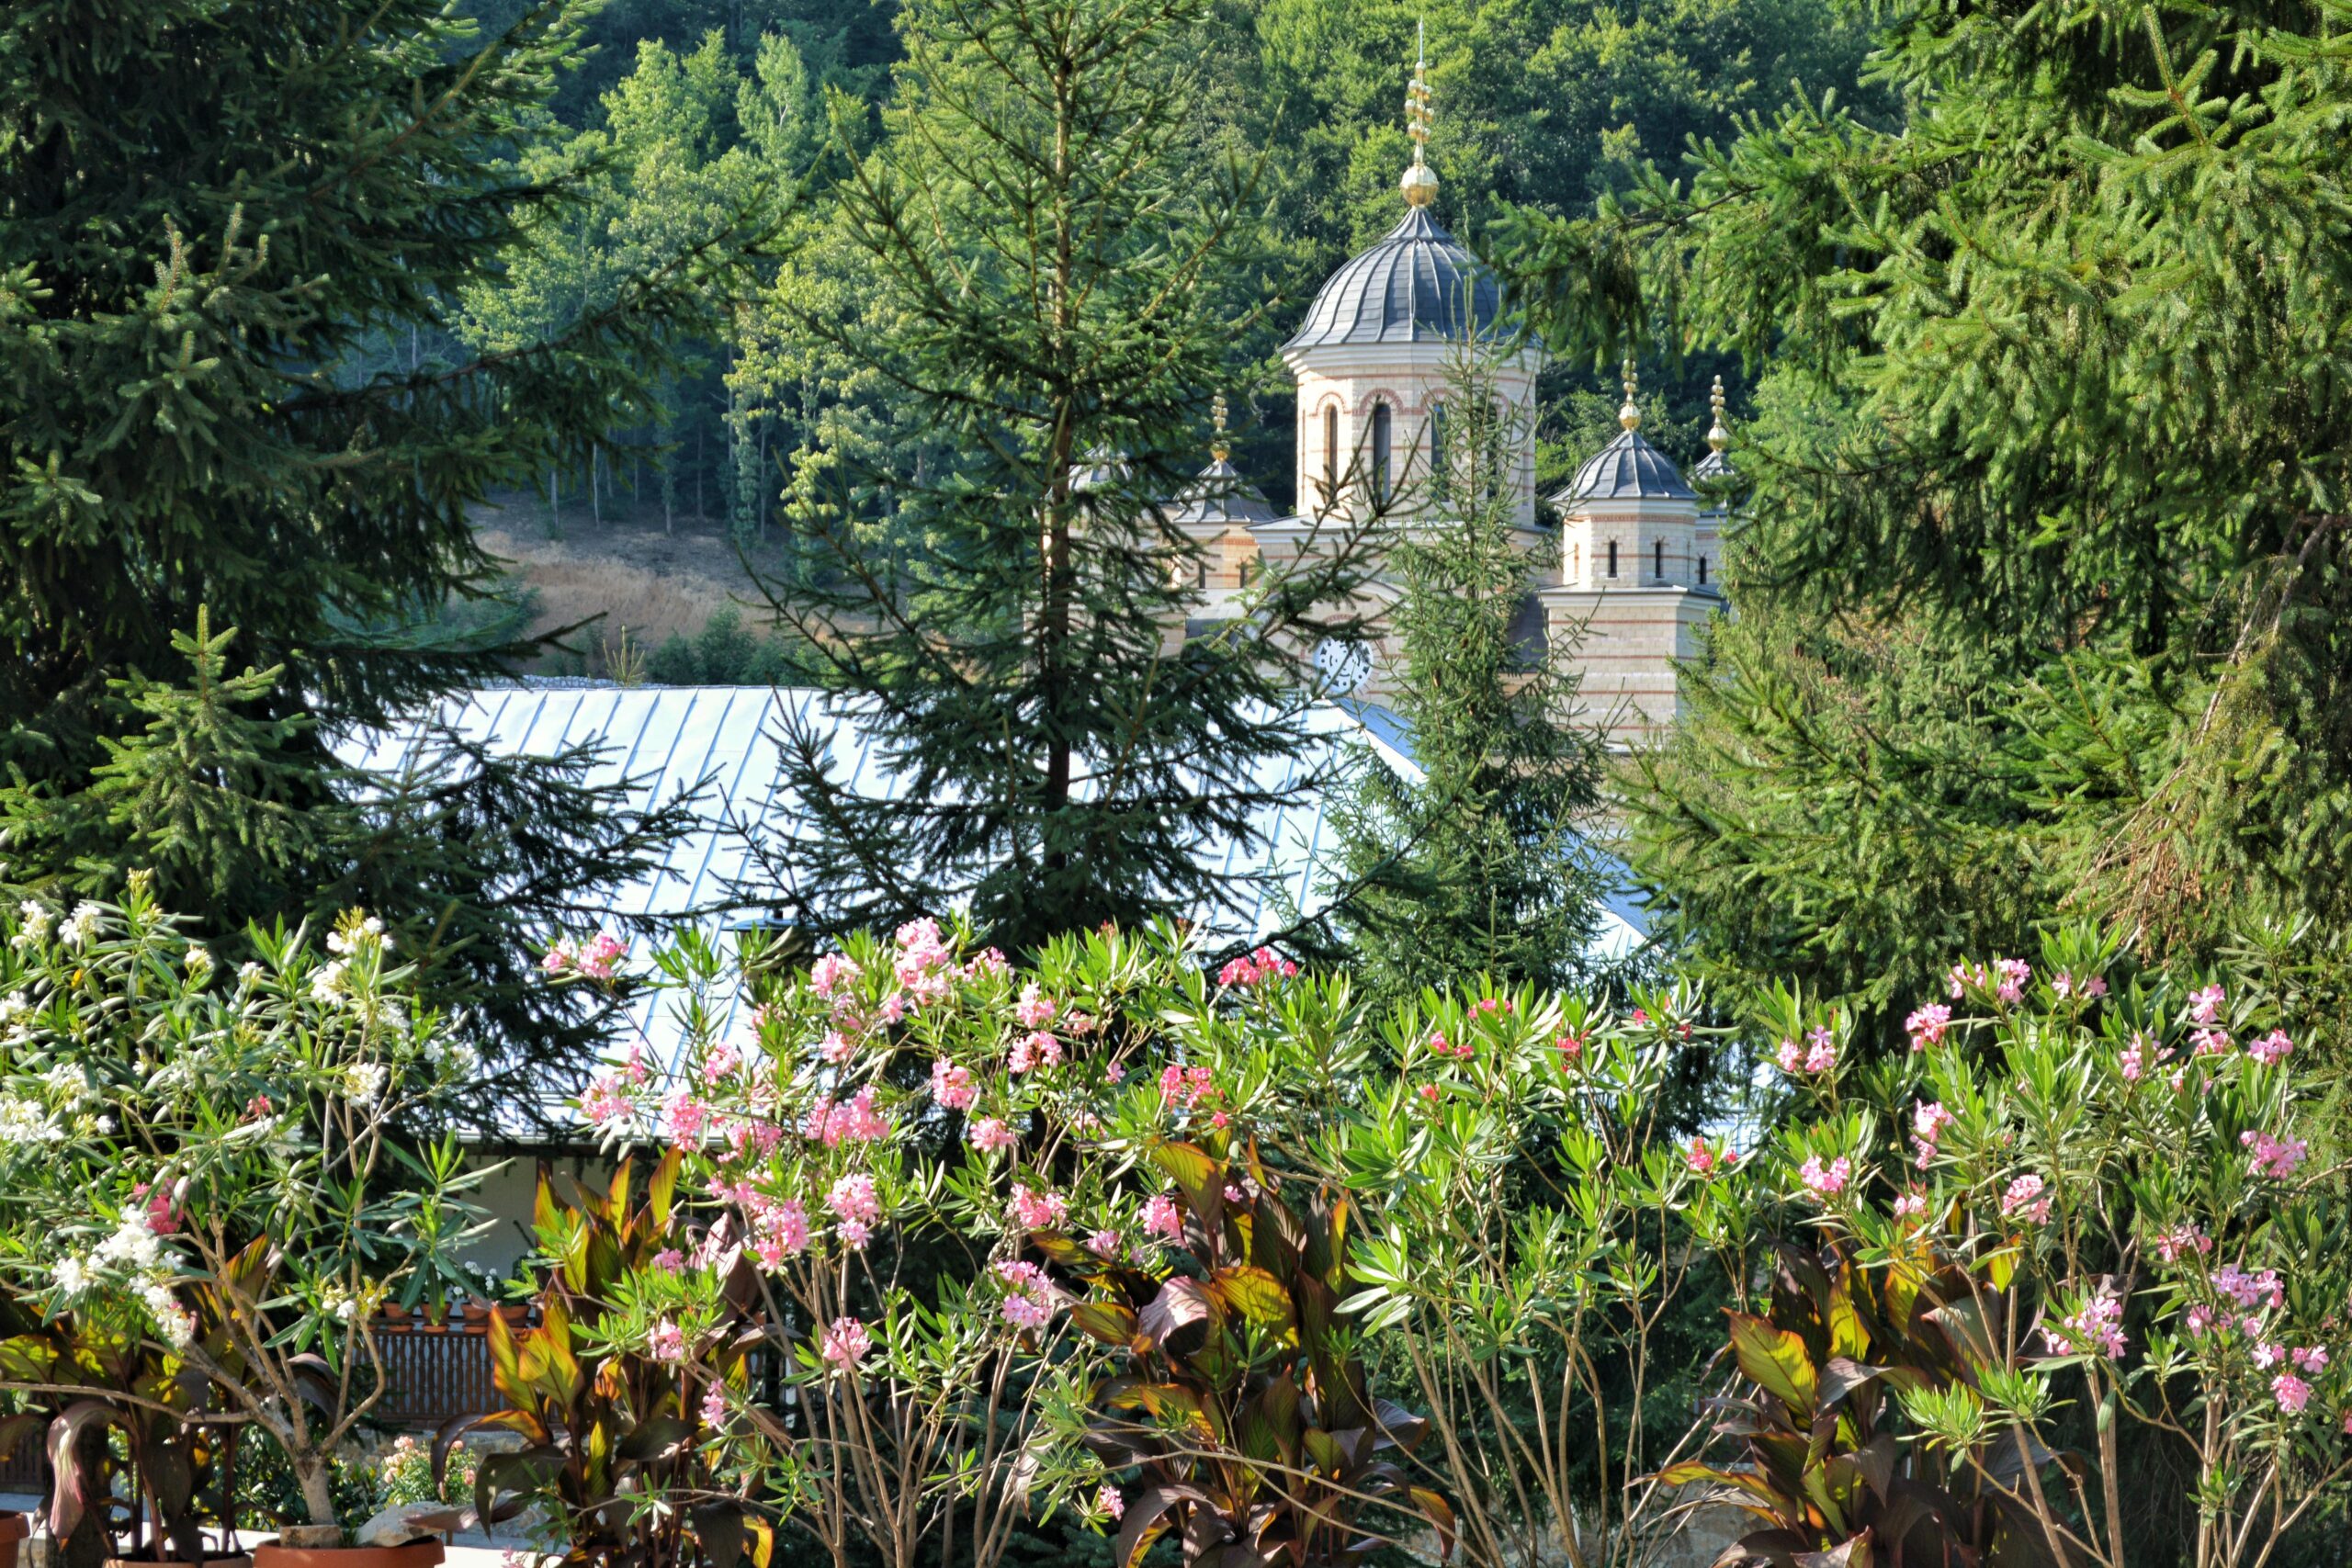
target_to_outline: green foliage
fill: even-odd
[[[120,896],[122,869],[152,865],[226,951],[249,921],[331,911],[339,885],[379,880],[368,901],[436,959],[424,982],[435,1002],[482,1010],[503,1050],[562,1061],[597,1031],[527,1001],[513,983],[517,933],[585,900],[637,862],[562,837],[600,814],[577,761],[422,776],[404,799],[363,806],[333,750],[356,726],[388,726],[500,671],[524,648],[504,636],[451,637],[420,622],[503,592],[468,514],[492,489],[526,482],[550,458],[581,463],[643,413],[685,337],[705,331],[765,222],[752,201],[699,206],[633,249],[605,292],[566,317],[504,333],[492,353],[455,353],[459,304],[569,219],[586,175],[543,155],[548,95],[577,52],[585,7],[551,0],[486,31],[435,0],[278,0],[235,7],[168,0],[101,15],[67,3],[17,7],[7,17],[0,179],[14,201],[0,247],[0,757],[20,804],[40,802],[8,853],[10,877],[58,895]],[[237,633],[255,672],[241,677],[184,638],[203,610]],[[164,686],[188,658],[210,661],[191,689]],[[458,826],[472,838],[407,840],[406,829]]]
[[[475,1513],[482,1518],[503,1517],[529,1500],[548,1505],[538,1528],[545,1547],[568,1565],[601,1564],[623,1557],[731,1568],[749,1547],[752,1568],[767,1568],[774,1535],[766,1521],[711,1490],[701,1450],[710,1433],[691,1393],[691,1375],[652,1345],[618,1343],[598,1328],[632,1273],[652,1269],[657,1255],[684,1240],[673,1208],[683,1155],[674,1148],[654,1164],[639,1190],[633,1163],[624,1158],[605,1192],[570,1183],[570,1196],[559,1198],[554,1176],[541,1167],[533,1214],[542,1282],[538,1324],[516,1333],[499,1313],[488,1321],[492,1375],[506,1409],[450,1423],[435,1439],[431,1461],[436,1488],[453,1442],[469,1431],[504,1431],[522,1437],[524,1448],[483,1454],[475,1464]],[[732,1333],[701,1371],[731,1382],[740,1396],[750,1382],[749,1339]]]
[[[1369,1367],[1338,1310],[1354,1289],[1348,1267],[1352,1206],[1333,1186],[1280,1188],[1250,1150],[1212,1136],[1207,1146],[1174,1141],[1153,1147],[1149,1158],[1182,1193],[1182,1242],[1190,1268],[1166,1277],[1097,1254],[1060,1231],[1034,1232],[1031,1244],[1084,1284],[1089,1294],[1069,1309],[1073,1325],[1114,1350],[1114,1371],[1083,1441],[1108,1472],[1139,1472],[1113,1552],[1117,1568],[1132,1568],[1162,1535],[1179,1536],[1184,1562],[1219,1562],[1234,1548],[1282,1552],[1292,1563],[1348,1565],[1425,1526],[1436,1531],[1443,1557],[1453,1554],[1454,1515],[1440,1492],[1411,1483],[1400,1461],[1430,1436],[1429,1421],[1374,1394]]]
[[[1691,746],[1644,772],[1635,837],[1680,934],[1711,966],[1752,984],[1791,961],[1858,1000],[1951,945],[2013,942],[2024,908],[2061,906],[2139,925],[2184,959],[2210,958],[2257,924],[2310,919],[2333,938],[2352,924],[2341,866],[2352,748],[2344,723],[2347,353],[2339,332],[2352,284],[2352,199],[2339,145],[2347,99],[2336,1],[2062,15],[1958,0],[1887,28],[1869,75],[1902,113],[1802,103],[1691,157],[1688,186],[1652,176],[1584,222],[1519,213],[1510,225],[1518,270],[1553,341],[1582,354],[1630,334],[1737,350],[1769,370],[1736,457],[1752,488],[1729,562],[1742,624],[1721,633]]]
[[[794,815],[790,875],[817,929],[876,926],[966,901],[981,928],[1008,948],[1112,919],[1139,925],[1159,911],[1240,906],[1249,891],[1200,860],[1200,842],[1249,842],[1264,810],[1306,796],[1317,780],[1265,784],[1262,764],[1302,749],[1306,703],[1295,680],[1294,649],[1357,627],[1340,605],[1361,575],[1360,525],[1336,530],[1323,555],[1264,576],[1209,634],[1180,640],[1172,635],[1201,605],[1202,547],[1167,522],[1159,505],[1195,465],[1198,424],[1239,322],[1225,311],[1217,283],[1251,247],[1248,168],[1187,157],[1182,135],[1201,88],[1187,62],[1198,14],[1193,0],[991,0],[982,6],[917,6],[900,15],[910,52],[878,150],[857,160],[834,194],[842,240],[878,306],[851,320],[812,298],[779,295],[781,319],[902,394],[902,414],[925,438],[913,454],[879,450],[853,430],[827,451],[817,482],[794,497],[792,525],[821,567],[763,582],[773,606],[836,690],[860,698],[858,724],[897,775],[887,797],[840,776],[826,737],[801,727],[782,737]]]
[[[805,680],[804,660],[793,659],[784,640],[747,630],[738,611],[730,607],[716,611],[693,640],[674,633],[646,659],[645,675],[653,683],[673,685],[722,684],[784,685]]]
[[[1518,525],[1515,477],[1476,457],[1444,486],[1445,523],[1394,543],[1386,564],[1401,592],[1386,615],[1398,651],[1388,702],[1408,728],[1419,780],[1403,780],[1376,759],[1365,759],[1352,792],[1333,808],[1340,846],[1330,908],[1320,922],[1334,927],[1374,998],[1388,1000],[1476,974],[1503,986],[1562,987],[1586,977],[1600,883],[1584,848],[1600,800],[1601,747],[1597,734],[1570,717],[1578,701],[1572,647],[1555,647],[1530,624],[1532,574],[1543,558]],[[1448,406],[1465,412],[1456,441],[1472,455],[1517,449],[1530,436],[1492,393],[1492,375],[1466,352],[1449,368]]]
[[[1778,1562],[1843,1551],[1850,1560],[1939,1561],[1954,1556],[1992,1568],[2034,1568],[2056,1562],[2031,1512],[2013,1500],[2024,1450],[2014,1434],[1988,1431],[1967,1382],[1968,1357],[1955,1335],[1982,1331],[1999,1340],[2013,1337],[2006,1295],[1953,1268],[1939,1269],[1928,1248],[1916,1239],[1894,1259],[1865,1268],[1850,1247],[1814,1251],[1783,1243],[1779,1248],[1765,1314],[1731,1313],[1728,1345],[1742,1382],[1739,1395],[1710,1403],[1740,1461],[1729,1464],[1686,1461],[1660,1472],[1666,1484],[1712,1483],[1715,1494],[1759,1522],[1736,1543],[1748,1557]],[[1975,1410],[1971,1429],[1937,1448],[1902,1442],[1896,1401],[1903,1410]],[[2055,1457],[2038,1451],[2036,1469]]]

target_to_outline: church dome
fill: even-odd
[[[1181,527],[1201,529],[1222,525],[1247,527],[1253,524],[1274,521],[1276,513],[1261,491],[1250,485],[1222,454],[1178,494],[1169,521]]]
[[[1298,333],[1283,345],[1285,351],[1338,346],[1399,344],[1493,337],[1503,309],[1498,278],[1422,208],[1416,205],[1385,238],[1336,271],[1317,293]]]
[[[1581,502],[1638,499],[1694,500],[1698,498],[1672,462],[1632,429],[1627,429],[1583,465],[1568,486],[1553,498],[1553,503],[1564,511]]]

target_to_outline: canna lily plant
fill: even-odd
[[[0,1218],[0,1274],[46,1325],[91,1320],[119,1326],[172,1387],[191,1389],[188,1405],[253,1427],[285,1455],[305,1515],[282,1532],[288,1545],[337,1545],[331,1456],[355,1435],[383,1391],[376,1311],[421,1269],[446,1269],[476,1228],[465,1195],[471,1183],[454,1142],[418,1141],[436,1102],[468,1070],[470,1055],[410,998],[410,979],[375,921],[347,914],[313,953],[303,931],[254,931],[256,960],[228,975],[154,903],[145,878],[134,875],[120,906],[85,903],[63,916],[30,899],[1,920],[0,1182],[11,1198]]]

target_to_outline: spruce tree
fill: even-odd
[[[1885,32],[1871,73],[1904,107],[1895,118],[1803,105],[1695,159],[1688,186],[1657,181],[1588,222],[1519,221],[1517,265],[1556,344],[1595,348],[1626,329],[1738,349],[1769,368],[1739,459],[1754,488],[1729,565],[1740,624],[1721,629],[1696,731],[1652,773],[1639,829],[1645,864],[1706,960],[1750,979],[1802,954],[1816,990],[1907,1007],[1957,947],[2016,949],[2031,939],[2018,895],[2117,919],[2152,945],[2211,953],[2267,926],[2301,923],[2340,948],[2352,931],[2352,197],[2342,131],[2352,104],[2338,0],[2060,11],[1945,0]],[[1853,786],[1826,795],[1815,785],[1832,770]]]
[[[1393,998],[1483,975],[1501,984],[1565,987],[1589,981],[1601,877],[1586,837],[1600,825],[1603,751],[1597,730],[1574,720],[1579,696],[1572,647],[1549,645],[1530,621],[1532,582],[1544,558],[1520,536],[1506,457],[1528,444],[1521,416],[1496,393],[1484,352],[1463,344],[1448,369],[1445,406],[1459,412],[1447,434],[1448,455],[1429,481],[1440,519],[1406,532],[1388,553],[1389,575],[1399,592],[1386,616],[1395,652],[1387,702],[1408,728],[1419,780],[1405,779],[1371,757],[1333,808],[1341,850],[1319,926],[1339,942],[1374,996]]]
[[[565,842],[611,800],[577,790],[578,758],[523,775],[458,760],[414,787],[447,805],[509,782],[498,806],[535,816],[467,818],[475,841],[387,842],[393,823],[444,832],[451,821],[359,799],[333,747],[356,727],[387,725],[508,665],[515,648],[413,633],[447,604],[497,592],[468,513],[495,488],[527,484],[549,462],[578,462],[635,420],[681,335],[707,325],[765,221],[756,206],[697,215],[601,303],[458,364],[380,352],[389,340],[451,344],[455,301],[509,265],[565,208],[583,170],[517,166],[539,137],[557,75],[574,59],[582,6],[550,0],[492,36],[439,0],[172,0],[114,7],[32,0],[0,26],[0,755],[21,809],[6,874],[40,891],[95,890],[92,869],[163,862],[174,870],[173,901],[231,942],[249,919],[300,918],[368,868],[401,867],[371,886],[378,910],[414,952],[462,929],[472,940],[427,992],[484,1010],[482,1037],[521,1055],[560,1052],[581,1039],[505,983],[508,947],[581,905],[648,849],[627,817]],[[175,646],[207,606],[260,674],[215,678],[216,654]],[[162,687],[192,657],[199,671],[182,705]],[[529,875],[482,880],[482,864],[517,858]]]
[[[962,904],[1001,945],[1028,945],[1059,931],[1170,912],[1218,914],[1252,897],[1221,868],[1226,846],[1249,843],[1272,807],[1306,798],[1320,780],[1271,766],[1305,744],[1300,657],[1324,637],[1355,635],[1349,602],[1377,515],[1333,526],[1305,567],[1270,570],[1213,626],[1202,625],[1201,548],[1167,522],[1163,505],[1202,463],[1204,414],[1231,344],[1250,323],[1217,309],[1217,276],[1252,244],[1247,168],[1191,155],[1196,0],[919,0],[900,13],[907,58],[879,148],[856,161],[838,192],[841,225],[876,297],[854,322],[784,295],[774,309],[867,376],[901,389],[898,421],[924,463],[895,465],[859,438],[820,447],[789,505],[801,570],[765,585],[776,612],[814,652],[866,746],[898,775],[895,788],[841,773],[824,726],[796,726],[786,735],[793,834],[766,845],[820,925],[867,925]]]

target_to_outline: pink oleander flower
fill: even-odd
[[[838,1066],[845,1066],[854,1059],[859,1048],[859,1041],[854,1035],[837,1027],[827,1031],[820,1041],[819,1055],[828,1065]]]
[[[684,1255],[677,1247],[668,1247],[658,1252],[652,1260],[654,1267],[666,1272],[674,1273],[681,1271],[684,1264]]]
[[[994,1271],[1006,1292],[1001,1309],[1003,1318],[1017,1328],[1033,1331],[1046,1329],[1061,1303],[1060,1293],[1040,1267],[1030,1262],[1005,1260],[994,1265]]]
[[[2233,1263],[2216,1270],[2211,1277],[2213,1285],[2243,1310],[2265,1304],[2274,1308],[2283,1305],[2284,1290],[2276,1270],[2267,1269],[2251,1274]]]
[[[1182,1214],[1174,1201],[1169,1195],[1161,1194],[1149,1199],[1143,1207],[1140,1217],[1141,1228],[1147,1235],[1157,1236],[1172,1243],[1182,1242],[1183,1232]]]
[[[726,1426],[729,1416],[729,1410],[724,1384],[715,1380],[707,1385],[700,1405],[700,1416],[705,1425],[715,1427]]]
[[[1693,1139],[1685,1154],[1685,1161],[1689,1169],[1702,1177],[1711,1175],[1717,1167],[1717,1156],[1702,1137]]]
[[[1910,1049],[1915,1053],[1939,1045],[1942,1043],[1950,1024],[1951,1014],[1951,1009],[1941,1004],[1926,1004],[1911,1012],[1905,1021],[1905,1027],[1910,1037]]]
[[[1838,1156],[1826,1166],[1817,1156],[1808,1157],[1800,1169],[1800,1179],[1804,1187],[1818,1199],[1833,1197],[1846,1189],[1851,1175],[1850,1161],[1845,1156]]]
[[[1058,1012],[1058,1002],[1045,996],[1036,983],[1032,981],[1024,985],[1013,1007],[1014,1017],[1023,1030],[1041,1031]]]
[[[1060,1042],[1051,1033],[1038,1030],[1015,1042],[1010,1054],[1009,1066],[1011,1072],[1016,1076],[1025,1074],[1036,1068],[1058,1066],[1063,1058]]]
[[[835,1228],[838,1236],[843,1246],[853,1252],[864,1252],[871,1243],[872,1228],[867,1223],[853,1219],[845,1219],[838,1222]]]
[[[1021,1187],[1015,1189],[1012,1198],[1012,1211],[1016,1221],[1026,1228],[1036,1229],[1059,1226],[1067,1220],[1068,1201],[1066,1197],[1052,1190]]]
[[[893,966],[894,977],[909,1001],[919,1006],[943,999],[952,992],[958,973],[937,923],[928,918],[900,925],[895,936],[899,953]]]
[[[643,1086],[651,1077],[651,1068],[642,1046],[632,1045],[626,1052],[621,1071],[626,1081],[632,1086]]]
[[[266,1120],[274,1115],[275,1108],[270,1096],[265,1093],[253,1096],[244,1108],[243,1121],[249,1122]]]
[[[665,1320],[656,1324],[651,1329],[649,1339],[649,1349],[656,1361],[675,1363],[684,1360],[686,1350],[684,1333],[678,1325]]]
[[[708,1122],[710,1108],[689,1090],[681,1089],[664,1102],[664,1122],[672,1141],[681,1144],[690,1144],[700,1138]]]
[[[2048,1222],[2052,1209],[2052,1199],[2045,1194],[2045,1182],[2039,1175],[2030,1173],[2018,1178],[2009,1184],[2001,1200],[2001,1212],[2004,1216],[2021,1218],[2031,1224],[2040,1224]]]
[[[1939,1102],[1916,1102],[1913,1122],[1914,1135],[1920,1141],[1931,1145],[1937,1143],[1943,1129],[1956,1122],[1957,1118]]]
[[[2251,1353],[2254,1362],[2257,1369],[2267,1371],[2282,1363],[2287,1358],[2286,1349],[2280,1345],[2271,1342],[2260,1342],[2254,1347]]]
[[[1799,1074],[1803,1069],[1803,1051],[1794,1040],[1783,1037],[1778,1043],[1775,1054],[1776,1064],[1783,1073],[1792,1076]]]
[[[1088,1250],[1106,1259],[1113,1259],[1119,1256],[1122,1247],[1122,1237],[1117,1230],[1105,1228],[1091,1232],[1085,1242]]]
[[[1012,1148],[1018,1140],[1003,1120],[987,1116],[973,1122],[967,1134],[968,1140],[974,1147],[984,1153],[995,1153]]]
[[[2120,1057],[2120,1070],[2122,1078],[2129,1083],[2141,1080],[2146,1062],[2146,1050],[2149,1043],[2141,1032],[2135,1031]]]
[[[2285,1059],[2294,1049],[2291,1040],[2283,1032],[2274,1030],[2246,1045],[2247,1055],[2258,1063],[2266,1066],[2274,1065]]]
[[[1295,962],[1280,957],[1271,947],[1261,946],[1250,954],[1231,960],[1219,968],[1217,976],[1218,986],[1250,987],[1259,986],[1271,979],[1294,977],[1300,972]]]
[[[1810,1074],[1817,1074],[1830,1070],[1836,1063],[1836,1048],[1832,1033],[1826,1027],[1817,1026],[1807,1034],[1807,1048],[1804,1064],[1804,1071]]]
[[[1116,1085],[1123,1081],[1126,1072],[1125,1065],[1114,1059],[1106,1062],[1103,1066],[1103,1074],[1106,1081],[1113,1085]]]
[[[626,943],[607,933],[600,932],[584,947],[571,952],[571,966],[577,972],[595,979],[608,979],[614,975],[618,960],[627,953]]]
[[[993,946],[983,949],[963,966],[962,974],[966,979],[970,980],[1000,976],[1009,973],[1010,965],[1004,954]]]
[[[2315,1374],[2324,1371],[2330,1361],[2329,1352],[2323,1347],[2300,1347],[2290,1350],[2290,1360],[2297,1371]]]
[[[773,1122],[754,1121],[745,1118],[729,1119],[723,1125],[730,1158],[741,1160],[748,1158],[763,1159],[773,1154],[782,1142],[785,1129]]]
[[[872,1177],[862,1173],[842,1176],[833,1183],[828,1193],[828,1205],[840,1219],[871,1225],[878,1221],[883,1211]]]
[[[2308,1404],[2312,1392],[2311,1385],[2301,1378],[2291,1372],[2283,1372],[2272,1380],[2271,1388],[2279,1408],[2290,1415],[2301,1414]]]
[[[2234,1042],[2227,1031],[2220,1028],[2210,1028],[2194,1031],[2191,1037],[2196,1057],[2226,1054],[2234,1048]]]
[[[1191,1109],[1196,1107],[1202,1099],[1214,1092],[1213,1072],[1205,1065],[1183,1069],[1170,1063],[1160,1074],[1159,1086],[1163,1104]]]
[[[1560,1034],[1555,1041],[1555,1047],[1565,1060],[1574,1063],[1582,1056],[1588,1043],[1587,1037],[1582,1032]]]
[[[1442,1093],[1441,1086],[1435,1083],[1425,1083],[1418,1087],[1416,1091],[1419,1098],[1427,1103],[1435,1104],[1441,1100]]]
[[[944,1109],[967,1111],[977,1102],[978,1088],[970,1070],[942,1058],[932,1063],[931,1089],[933,1099]]]
[[[619,1080],[611,1074],[604,1074],[592,1079],[582,1096],[581,1103],[582,1112],[593,1125],[600,1127],[614,1122],[626,1120],[634,1113],[634,1105]]]
[[[1124,1517],[1125,1504],[1119,1489],[1106,1482],[1099,1489],[1095,1501],[1096,1509],[1114,1524]],[[2352,1417],[2347,1417],[2347,1430],[2352,1430]]]
[[[868,1354],[872,1347],[871,1336],[861,1321],[853,1315],[836,1318],[823,1337],[820,1354],[823,1359],[842,1370],[853,1369]]]
[[[549,976],[560,975],[572,967],[576,959],[575,948],[568,940],[558,940],[548,950],[541,960],[540,968]]]
[[[1923,1193],[1914,1190],[1905,1193],[1896,1199],[1893,1206],[1893,1213],[1897,1219],[1917,1219],[1923,1217],[1927,1211],[1927,1199]]]
[[[743,1204],[750,1221],[750,1248],[762,1267],[772,1272],[782,1268],[786,1259],[806,1251],[811,1235],[806,1210],[798,1199],[769,1201],[752,1194]]]
[[[2111,1360],[2120,1360],[2127,1351],[2127,1337],[2120,1327],[2124,1307],[2109,1284],[2101,1283],[2077,1310],[2062,1320],[2062,1329],[2045,1329],[2045,1335],[2057,1349],[2078,1354],[2098,1353]]]
[[[2222,987],[2216,984],[2192,993],[2189,998],[2189,1015],[2192,1021],[2201,1025],[2212,1025],[2219,1020],[2225,995]]]
[[[1962,999],[1969,987],[1986,988],[1991,985],[1991,975],[1981,965],[1972,966],[1962,962],[1953,964],[1947,976],[1949,994],[1953,1000]]]
[[[2269,1176],[2282,1180],[2291,1176],[2304,1161],[2308,1154],[2308,1144],[2303,1140],[2293,1137],[2278,1138],[2267,1132],[2249,1130],[2241,1134],[2241,1144],[2253,1149],[2249,1168],[2256,1176]]]
[[[2031,973],[2030,965],[2021,959],[1996,958],[1994,966],[1999,977],[1995,988],[1999,1000],[2013,1003],[2019,999]]]
[[[2211,1307],[2202,1303],[2193,1304],[2186,1316],[2186,1325],[2188,1331],[2192,1337],[2200,1337],[2217,1325],[2220,1320],[2219,1315]]]
[[[742,1055],[734,1047],[722,1042],[713,1046],[705,1058],[701,1070],[701,1076],[707,1084],[715,1084],[737,1073],[742,1066]]]
[[[2213,1246],[2211,1239],[2203,1234],[2199,1226],[2192,1223],[2158,1235],[2152,1238],[2152,1246],[2162,1263],[2172,1264],[2188,1256],[2210,1254]]]
[[[809,973],[809,987],[820,998],[829,998],[854,985],[861,976],[859,966],[844,953],[830,953],[817,958]]]

